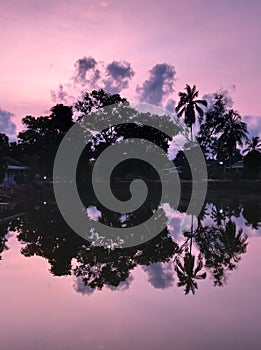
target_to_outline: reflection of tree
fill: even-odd
[[[177,274],[179,287],[184,287],[185,294],[194,293],[198,287],[198,281],[206,278],[206,273],[202,268],[207,268],[214,280],[214,285],[221,286],[225,283],[227,272],[235,269],[240,259],[242,254],[246,252],[247,240],[242,231],[236,229],[236,225],[232,220],[231,210],[229,210],[228,205],[222,204],[223,210],[220,214],[220,202],[213,205],[214,210],[210,210],[213,224],[204,224],[209,217],[208,211],[204,208],[197,219],[197,224],[192,220],[191,231],[183,233],[183,240],[177,244],[166,229],[152,239],[138,246],[123,249],[119,248],[110,249],[93,245],[76,235],[65,223],[55,205],[36,205],[35,208],[22,217],[13,221],[12,230],[18,230],[18,240],[24,245],[20,252],[27,257],[37,255],[47,259],[51,266],[50,270],[53,275],[60,276],[73,274],[83,283],[81,289],[85,287],[91,289],[102,289],[105,285],[116,289],[129,280],[131,271],[138,265],[143,266],[146,273],[152,274],[155,269],[156,264],[162,264],[167,263],[168,269],[168,274]],[[141,211],[126,217],[123,225],[138,224],[144,215],[146,216],[153,212],[149,205]],[[104,213],[100,220],[110,226],[120,226],[122,217],[109,213],[105,218]],[[0,254],[6,247],[4,237],[7,231],[2,229],[3,234],[0,239]],[[165,288],[171,284],[162,282],[160,288]],[[223,214],[217,221],[215,215]],[[193,241],[195,245],[195,254],[192,250]],[[165,271],[163,266],[156,271]],[[155,266],[153,272],[148,268]],[[170,281],[175,281],[173,276]],[[155,203],[151,203],[154,209]]]
[[[261,226],[261,208],[260,203],[254,202],[250,202],[245,205],[243,209],[242,214],[246,221],[246,225],[249,226],[250,226],[254,229],[259,229]]]
[[[123,281],[127,280],[132,269],[138,265],[148,265],[158,262],[166,262],[170,260],[175,253],[178,246],[173,241],[169,235],[167,229],[153,239],[139,246],[135,247],[121,249],[120,247],[113,250],[102,247],[93,247],[89,249],[80,249],[76,256],[76,266],[74,269],[74,273],[77,277],[82,276],[85,286],[101,289],[104,285],[108,285],[116,287]]]
[[[203,261],[201,256],[199,253],[198,260],[195,267],[195,257],[192,253],[193,238],[194,238],[197,231],[198,230],[194,230],[194,215],[191,215],[191,225],[190,232],[184,232],[184,236],[190,238],[182,245],[185,249],[185,254],[183,258],[183,265],[181,262],[180,258],[175,259],[175,270],[177,274],[179,281],[177,285],[179,287],[185,286],[185,294],[189,294],[191,292],[195,295],[195,291],[198,287],[196,280],[200,280],[205,279],[207,275],[206,272],[199,274],[203,267]],[[205,210],[202,210],[198,218],[198,224],[201,218],[202,220],[206,214]],[[179,253],[182,254],[182,248]]]
[[[236,269],[236,264],[241,260],[241,254],[246,253],[247,242],[247,237],[243,235],[242,228],[237,233],[236,228],[236,224],[230,220],[222,226],[217,227],[213,226],[207,226],[200,229],[195,239],[201,253],[205,261],[205,267],[210,270],[214,280],[214,285],[222,286],[227,281],[226,272]]]
[[[153,239],[137,247],[121,249],[120,248],[112,249],[94,246],[78,236],[67,226],[59,212],[55,206],[44,205],[41,209],[37,208],[26,215],[20,218],[13,223],[13,228],[18,230],[18,240],[27,245],[21,249],[21,253],[28,257],[35,255],[41,256],[47,259],[51,266],[50,270],[52,274],[57,276],[74,274],[78,277],[82,277],[85,285],[94,288],[100,289],[105,285],[109,285],[115,287],[128,278],[131,270],[138,265],[149,265],[156,262],[164,262],[169,261],[176,251],[178,247],[169,235],[167,229]],[[72,260],[75,266],[72,269]]]
[[[8,248],[6,244],[8,239],[7,240],[6,236],[8,233],[8,225],[9,227],[8,223],[6,224],[1,224],[0,227],[0,260],[2,259],[1,254],[3,252],[6,250],[8,250]]]
[[[35,255],[41,256],[47,259],[51,266],[51,273],[58,276],[70,274],[71,268],[71,260],[75,255],[80,246],[86,242],[77,235],[65,224],[61,215],[56,208],[47,206],[44,208],[32,211],[15,222],[15,226],[18,231],[18,240],[26,244],[21,250],[22,254],[28,257]]]
[[[176,260],[176,265],[175,270],[177,273],[178,279],[179,277],[178,287],[184,286],[185,288],[184,290],[186,295],[190,292],[195,293],[195,291],[198,287],[196,280],[206,279],[206,272],[199,274],[203,267],[203,261],[201,255],[199,255],[198,260],[198,261],[195,268],[195,256],[191,254],[188,250],[185,254],[184,259],[184,261],[183,265],[179,259]]]

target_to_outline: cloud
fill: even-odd
[[[90,56],[88,57],[84,56],[83,58],[78,58],[74,65],[75,70],[73,75],[68,82],[64,84],[60,84],[57,90],[51,90],[50,92],[52,101],[56,103],[69,103],[71,104],[76,101],[74,96],[81,93],[82,87],[86,91],[101,89],[103,89],[107,92],[113,94],[119,93],[124,89],[129,88],[129,82],[135,74],[133,69],[131,68],[131,64],[125,61],[113,61],[107,65],[102,61],[97,61],[94,57]]]
[[[164,289],[172,286],[174,282],[174,276],[172,266],[170,263],[164,263],[157,262],[159,263],[155,263],[148,266],[144,266],[143,269],[148,275],[148,279],[149,283],[157,289]]]
[[[206,94],[201,98],[207,100],[208,103],[207,110],[211,109],[215,102],[215,97],[217,94],[225,96],[224,97],[224,101],[228,109],[231,109],[233,106],[234,102],[231,96],[231,93],[235,92],[236,88],[235,85],[232,85],[226,89],[222,88],[213,93]]]
[[[171,114],[175,113],[176,101],[172,99],[169,99],[167,102],[165,107],[166,111],[170,113]]]
[[[140,102],[143,102],[157,105],[162,107],[163,102],[168,96],[174,92],[174,88],[175,74],[176,74],[174,66],[170,65],[166,63],[156,64],[150,71],[149,77],[141,86],[137,86],[136,91],[138,95]]]
[[[107,65],[106,70],[106,79],[104,79],[104,90],[107,92],[114,94],[119,93],[124,89],[128,88],[129,84],[129,80],[133,77],[135,73],[131,67],[130,63],[129,63],[125,61],[114,61]]]
[[[16,134],[16,126],[14,122],[12,120],[13,114],[7,111],[0,108],[0,132],[3,133],[7,134],[7,135],[12,137],[13,136]]]
[[[56,103],[68,103],[68,99],[72,96],[69,96],[67,92],[65,91],[64,86],[63,84],[60,84],[57,90],[58,91],[52,90],[50,91],[51,95],[52,101]]]
[[[84,57],[77,60],[74,66],[75,66],[75,75],[74,73],[73,79],[74,83],[80,84],[83,86],[89,85],[89,87],[94,88],[97,84],[97,83],[100,78],[100,70],[97,68],[98,64],[96,60],[92,57],[91,56],[87,57]]]
[[[255,136],[259,136],[261,139],[261,115],[260,117],[256,116],[252,116],[248,115],[249,116],[243,116],[243,121],[247,123],[247,126],[249,133],[248,137],[250,138]]]

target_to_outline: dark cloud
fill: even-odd
[[[16,133],[16,126],[14,122],[12,120],[13,114],[0,108],[0,133],[4,133],[11,137],[15,135]]]
[[[151,284],[153,286],[158,289],[164,289],[172,286],[174,282],[174,277],[173,270],[171,264],[165,263],[155,263],[148,266],[143,267],[143,269],[148,275],[148,280]]]
[[[247,126],[249,133],[248,137],[251,138],[255,136],[259,136],[261,139],[261,115],[260,117],[256,116],[243,116],[243,121],[247,123]]]
[[[165,107],[166,111],[172,114],[175,112],[176,102],[175,100],[171,99],[170,98],[167,102]]]
[[[52,90],[50,91],[51,95],[52,101],[56,103],[68,103],[69,96],[65,89],[63,84],[60,84],[57,90],[58,91]]]
[[[162,106],[163,101],[171,94],[174,92],[174,88],[175,74],[176,74],[174,66],[164,63],[160,64],[156,64],[150,71],[150,74],[148,79],[144,81],[142,85],[137,87],[136,90],[138,94],[140,102],[144,102],[160,106]]]
[[[105,91],[106,91],[113,94],[122,92],[120,91],[127,88],[128,88],[130,79],[134,76],[134,72],[129,62],[124,61],[114,61],[107,65],[106,70],[106,77],[104,80],[104,87]]]
[[[215,97],[217,94],[222,95],[224,96],[224,100],[226,104],[229,109],[233,107],[234,102],[230,94],[234,92],[236,88],[235,85],[231,85],[228,89],[224,89],[222,88],[217,91],[213,93],[206,94],[201,98],[207,100],[208,103],[207,110],[211,109],[215,101]]]
[[[91,88],[95,87],[97,83],[100,78],[100,70],[97,68],[98,64],[96,60],[92,57],[90,56],[88,57],[84,57],[80,59],[77,60],[75,64],[75,73],[73,77],[73,81],[78,84],[80,84],[83,86],[89,85]]]

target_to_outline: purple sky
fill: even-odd
[[[140,100],[166,105],[171,98],[177,101],[177,92],[183,90],[186,83],[197,85],[201,95],[214,92],[222,88],[228,89],[234,101],[234,106],[243,116],[248,115],[253,130],[259,133],[261,112],[259,86],[261,78],[261,48],[259,44],[261,33],[260,17],[261,9],[261,2],[257,0],[244,1],[240,0],[223,1],[195,0],[176,2],[172,0],[150,1],[138,1],[102,0],[104,1],[76,0],[44,0],[2,0],[0,4],[1,21],[0,90],[0,115],[5,117],[6,129],[0,124],[3,132],[12,130],[11,120],[16,122],[17,130],[21,129],[20,119],[27,114],[39,115],[47,113],[48,109],[57,101],[57,89],[61,83],[68,94],[77,97],[82,89],[90,89],[97,86],[106,88],[110,91],[118,91],[133,101]],[[8,118],[6,112],[10,112],[15,115]],[[148,92],[154,87],[154,95]]]

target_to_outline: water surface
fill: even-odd
[[[53,204],[41,199],[25,212],[19,207],[20,214],[16,217],[11,217],[14,212],[7,213],[11,218],[1,222],[0,240],[1,316],[1,347],[6,350],[23,349],[114,349],[207,349],[260,349],[261,308],[259,303],[261,254],[261,213],[259,200],[246,199],[209,200],[199,220],[181,210],[175,213],[166,204],[165,211],[169,228],[152,240],[140,246],[122,250],[90,246],[67,227]],[[193,229],[189,225],[186,233],[179,229],[186,216],[188,221],[194,219]]]

